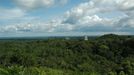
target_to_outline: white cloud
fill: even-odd
[[[116,0],[116,2],[120,9],[125,10],[134,10],[134,0]]]
[[[14,1],[16,4],[17,5],[22,8],[28,10],[30,10],[43,7],[47,8],[52,6],[62,4],[62,5],[67,3],[69,1],[67,0],[14,0]]]
[[[132,17],[126,17],[121,19],[120,19],[117,25],[121,28],[126,28],[124,27],[129,28],[133,28],[134,30],[134,18]]]
[[[109,27],[111,25],[110,22],[113,21],[105,18],[100,18],[99,16],[95,15],[91,16],[85,16],[82,18],[78,20],[78,24],[82,25],[91,26],[100,25],[104,25],[104,26],[109,24]]]
[[[81,25],[81,27],[85,26],[89,26],[100,25],[98,24],[103,25],[109,25],[109,27],[112,23],[113,21],[114,23],[113,19],[109,19],[104,17],[104,19],[102,16],[102,19],[99,15],[98,17],[98,14],[102,14],[107,12],[111,12],[109,11],[113,10],[113,8],[105,7],[101,7],[97,5],[96,6],[97,0],[93,1],[90,1],[83,3],[72,9],[65,14],[65,18],[63,23],[67,23],[75,25]],[[103,0],[105,1],[107,0]],[[102,3],[104,3],[103,1]]]
[[[21,17],[27,14],[24,13],[26,12],[21,10],[21,9],[16,8],[10,9],[6,9],[0,8],[0,18],[1,20],[6,19],[7,20],[8,19],[12,19]]]
[[[86,29],[90,31],[92,27],[96,27],[95,31],[96,30],[97,32],[97,28],[99,30],[97,27],[101,28],[99,29],[103,28],[105,29],[103,30],[108,30],[104,28],[107,27],[106,28],[110,27],[113,28],[113,32],[114,30],[118,30],[118,28],[123,28],[119,26],[122,25],[120,24],[131,27],[131,29],[134,25],[133,26],[134,19],[133,19],[130,17],[134,16],[133,13],[134,9],[133,8],[134,5],[133,0],[90,0],[90,1],[83,3],[82,3],[76,7],[75,7],[66,13],[65,19],[64,19],[63,23],[66,23],[74,25],[75,26],[74,30],[75,29],[77,28],[82,30]],[[120,16],[115,17],[116,13],[114,12],[120,12]],[[112,15],[108,13],[112,13],[113,17],[109,18],[106,17],[110,15]],[[129,17],[129,18],[126,18],[126,15],[130,16]],[[101,15],[106,15],[102,17],[101,16]],[[121,21],[124,20],[125,17],[125,21]],[[104,14],[107,13],[107,15]]]

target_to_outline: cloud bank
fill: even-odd
[[[4,26],[3,28],[1,25],[0,29],[0,32],[124,32],[133,33],[134,31],[134,0],[89,0],[89,1],[82,3],[81,3],[77,6],[76,6],[64,13],[65,14],[61,17],[58,17],[51,20],[52,21],[45,22],[27,23],[16,24]],[[59,2],[58,4],[63,4],[67,3],[67,0],[29,0],[14,0],[16,4],[20,7],[24,7],[22,8],[28,10],[39,8],[42,7],[50,7],[56,5],[57,5],[57,1]],[[12,12],[14,13],[12,14],[21,13],[16,16],[19,17],[20,17],[24,15],[21,10],[16,9],[13,11],[9,11]],[[8,18],[12,18],[12,16],[11,16]],[[5,11],[7,11],[6,9]]]

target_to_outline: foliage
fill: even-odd
[[[94,38],[96,39],[90,39],[87,41],[76,39],[69,40],[59,39],[39,40],[1,40],[0,43],[0,75],[133,75],[134,73],[134,38],[129,36],[121,36],[110,34],[111,35],[106,35],[99,37]]]

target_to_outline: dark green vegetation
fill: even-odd
[[[91,39],[87,41],[74,39],[74,40],[53,39],[51,40],[18,40],[4,41],[0,41],[0,75],[134,75],[134,38],[130,36],[121,36],[115,35],[109,34],[111,35],[106,35],[92,39]]]

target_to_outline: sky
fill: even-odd
[[[134,35],[134,0],[0,0],[0,37],[24,37],[31,36],[29,37],[36,36],[67,36],[72,35],[70,36],[77,35],[100,35],[112,33],[114,34],[127,35]]]

